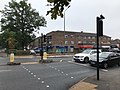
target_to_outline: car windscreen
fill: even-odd
[[[87,54],[88,54],[92,51],[89,49],[84,50],[82,53]]]
[[[106,58],[112,53],[103,53],[105,52],[101,53],[99,57],[102,58]]]

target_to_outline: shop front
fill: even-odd
[[[56,53],[61,53],[62,55],[65,51],[66,54],[68,51],[68,46],[56,46]]]

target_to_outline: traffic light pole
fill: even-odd
[[[99,33],[98,35],[99,29],[99,17],[96,18],[97,22],[97,80],[99,80]]]
[[[97,27],[96,25],[97,29],[96,27],[97,31],[96,29],[97,35],[97,42],[96,40],[97,44],[97,80],[99,80],[99,37],[102,36],[103,36],[103,23],[102,19],[105,19],[105,17],[101,15],[99,16],[101,17],[97,17],[96,19]]]
[[[43,62],[43,34],[41,32],[41,48],[40,52],[41,60],[40,62]]]

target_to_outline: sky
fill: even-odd
[[[65,31],[72,31],[79,32],[84,31],[82,32],[96,33],[96,17],[98,17],[102,14],[105,18],[103,21],[103,34],[109,36],[113,39],[120,39],[120,5],[120,0],[72,0],[70,4],[71,6],[65,12],[65,19],[66,17],[65,24]],[[47,22],[47,27],[41,27],[39,31],[39,35],[37,32],[36,35],[37,37],[41,35],[41,33],[45,34],[50,32],[53,31],[59,30],[64,31],[64,19],[60,17],[59,17],[55,20],[51,20],[50,14],[46,16],[47,11],[52,7],[50,6],[45,6],[48,4],[47,1],[48,0],[28,0],[28,3],[30,3],[32,7],[33,8],[37,10],[41,16],[44,16]],[[4,7],[4,5],[6,5],[12,0],[0,0],[0,9],[3,9]],[[21,0],[15,0],[19,2]],[[65,9],[67,8],[66,6]]]

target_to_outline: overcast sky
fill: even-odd
[[[101,15],[101,14],[106,18],[103,20],[104,24],[104,35],[108,35],[109,36],[113,38],[111,39],[116,39],[116,38],[120,39],[120,0],[72,0],[71,3],[71,7],[65,12],[66,22],[65,30],[68,31],[74,31],[78,32],[82,31],[85,32],[96,33],[96,17]],[[40,14],[41,15],[45,17],[47,22],[47,27],[41,27],[40,33],[44,33],[45,34],[49,32],[59,30],[63,30],[64,32],[64,19],[59,17],[58,16],[57,20],[51,20],[50,15],[46,16],[47,9],[48,11],[50,7],[45,5],[48,3],[47,2],[47,0],[28,0],[29,3],[31,3],[32,7],[33,8],[37,10]],[[11,1],[12,0],[0,0],[0,9],[4,9],[3,8],[6,3],[7,5],[9,1]],[[15,1],[19,1],[21,0],[17,0]],[[38,33],[37,36],[39,36]]]

